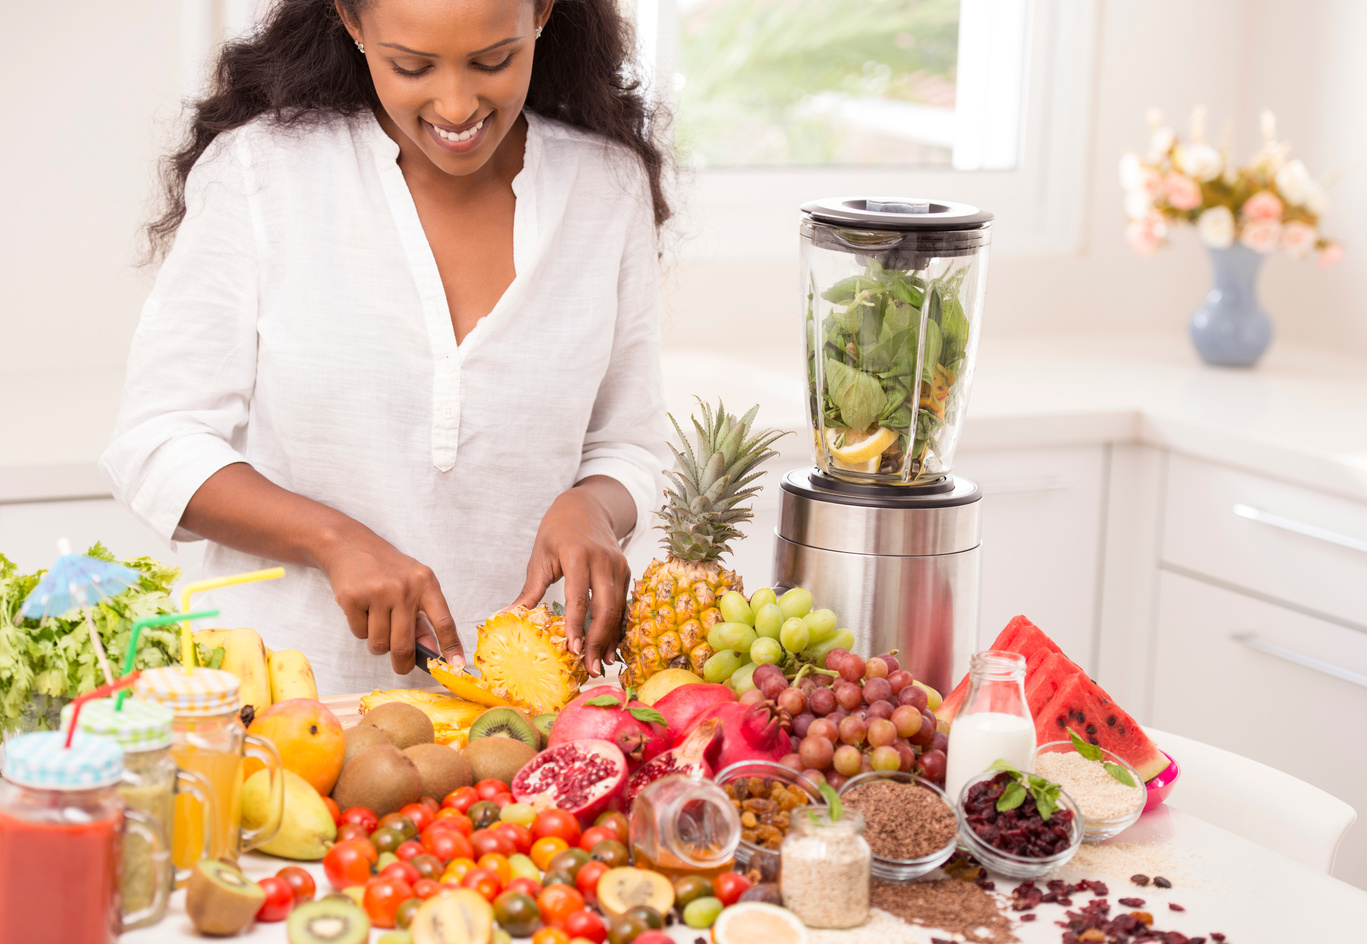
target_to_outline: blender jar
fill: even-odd
[[[985,287],[992,215],[967,205],[914,199],[831,198],[802,205],[801,269],[809,391],[808,406],[817,468],[838,479],[873,485],[919,485],[937,482],[950,472],[971,385]]]

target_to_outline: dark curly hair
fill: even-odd
[[[147,227],[150,261],[164,256],[186,211],[185,184],[191,169],[215,137],[265,115],[284,125],[357,114],[380,107],[366,61],[357,53],[332,0],[279,0],[263,25],[249,37],[225,45],[218,59],[209,95],[193,105],[190,126],[182,146],[163,160],[164,213]],[[618,11],[616,0],[558,0],[538,42],[525,106],[539,114],[594,132],[630,150],[640,161],[649,179],[656,225],[661,226],[671,214],[662,179],[669,165],[668,153],[656,138],[667,117],[649,101],[630,71],[631,30]],[[337,0],[353,21],[370,0]],[[534,0],[540,13],[548,0]]]

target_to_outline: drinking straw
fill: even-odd
[[[121,674],[126,675],[132,671],[142,630],[146,626],[158,626],[171,624],[182,620],[187,621],[218,616],[219,610],[208,610],[192,613],[173,613],[141,620],[134,622],[128,649]],[[119,712],[130,691],[125,689],[118,693],[115,710]]]
[[[193,582],[185,586],[182,591],[182,610],[188,613],[190,596],[200,591],[283,577],[286,573],[282,566],[267,569]],[[185,618],[182,624],[182,661],[186,675],[190,674],[195,666],[194,650],[189,619]]]
[[[87,701],[109,695],[118,690],[128,688],[140,677],[141,670],[122,677],[114,683],[99,687],[74,699],[72,703],[73,708],[71,721],[63,748],[69,749],[77,726],[78,718],[81,708]]]

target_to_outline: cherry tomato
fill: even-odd
[[[531,944],[570,944],[571,936],[562,929],[555,927],[544,927],[535,932],[531,938]]]
[[[411,886],[423,876],[416,867],[409,862],[400,860],[386,865],[379,873],[379,877],[392,878],[403,881],[406,885]]]
[[[340,826],[344,822],[340,808],[334,800],[330,797],[321,797],[332,818],[335,825]]]
[[[276,876],[271,876],[261,879],[257,883],[265,893],[265,899],[256,916],[256,920],[262,922],[274,922],[284,920],[295,905],[294,889],[286,879]]]
[[[468,837],[473,830],[473,825],[468,817],[463,813],[453,808],[443,808],[436,816],[431,828],[450,828],[458,830]]]
[[[367,884],[362,900],[362,904],[370,919],[372,925],[382,928],[395,928],[395,916],[401,904],[414,896],[412,886],[398,878],[380,876]]]
[[[512,794],[507,792],[495,794],[490,800],[501,810],[505,807],[511,805],[516,802]]]
[[[395,928],[408,929],[422,904],[422,899],[414,897],[401,903],[395,914]]]
[[[370,834],[362,825],[355,823],[343,822],[337,829],[336,841],[343,841],[353,839],[368,840]]]
[[[609,866],[604,862],[593,860],[582,865],[575,877],[576,886],[585,897],[595,896],[598,882],[602,875],[609,870]]]
[[[582,909],[585,905],[584,898],[575,887],[568,885],[552,885],[544,889],[537,902],[543,922],[554,927],[562,927],[568,915],[575,911]]]
[[[441,808],[440,801],[431,796],[424,795],[420,798],[419,802],[425,806],[435,815]]]
[[[492,800],[497,794],[508,792],[508,786],[501,780],[489,778],[478,782],[474,787],[479,799],[486,800]]]
[[[505,892],[510,891],[516,891],[527,895],[534,899],[540,896],[543,889],[539,882],[526,877],[517,877],[508,882],[504,889]]]
[[[424,878],[439,879],[444,867],[443,861],[432,855],[425,852],[408,861]]]
[[[416,897],[424,900],[443,890],[444,886],[439,882],[435,880],[427,878],[422,878],[413,884],[413,892]]]
[[[582,908],[566,916],[563,930],[573,938],[583,938],[595,944],[601,944],[607,937],[608,929],[602,918],[595,912],[587,908]]]
[[[576,845],[583,831],[576,817],[567,811],[556,808],[550,808],[539,812],[532,826],[533,835],[537,840],[546,837],[557,837],[564,840],[570,846]]]
[[[513,841],[507,834],[497,832],[491,829],[474,830],[469,840],[470,844],[475,852],[480,856],[491,853],[499,853],[506,856],[515,854],[517,850]]]
[[[471,805],[480,800],[481,796],[474,787],[467,786],[456,789],[446,796],[442,802],[443,808],[454,809],[461,813],[465,813]]]
[[[717,876],[712,883],[713,890],[716,897],[727,907],[737,902],[742,894],[751,887],[752,883],[742,874],[734,872],[728,872]]]
[[[530,828],[522,824],[507,822],[502,822],[492,827],[492,831],[506,835],[512,840],[517,853],[527,854],[530,850],[535,838]]]
[[[402,807],[399,812],[411,819],[419,832],[423,830],[433,822],[436,814],[423,803],[412,803]]]
[[[451,861],[444,870],[441,879],[442,883],[454,883],[457,887],[467,873],[476,867],[475,861],[467,857],[459,857]]]
[[[277,873],[277,877],[282,878],[291,885],[296,904],[313,900],[316,892],[316,883],[314,877],[306,870],[297,866],[288,866],[283,868]]]
[[[545,871],[551,859],[569,847],[567,841],[557,836],[546,836],[536,840],[529,854],[537,868]]]
[[[467,872],[461,880],[461,887],[473,889],[490,902],[500,894],[502,887],[497,875],[488,869],[476,867]]]
[[[370,878],[372,865],[377,861],[378,853],[374,846],[367,841],[357,839],[335,843],[324,856],[323,862],[325,874],[330,884],[336,889],[343,889],[352,886],[364,884]]]
[[[361,807],[355,807],[345,810],[342,814],[342,822],[355,823],[364,827],[368,834],[378,828],[379,819],[371,810]]]
[[[481,856],[477,861],[477,867],[489,869],[499,878],[500,886],[505,887],[512,878],[512,869],[506,856],[498,853],[490,853]]]
[[[616,839],[626,845],[629,841],[629,822],[624,813],[611,811],[600,814],[595,821],[595,825],[613,830],[617,835]]]
[[[469,839],[454,827],[431,829],[422,836],[422,848],[443,862],[448,862],[456,858],[474,858],[474,849]]]
[[[614,841],[619,841],[615,830],[602,826],[593,826],[583,832],[578,843],[578,847],[583,850],[589,852],[600,842],[609,840]]]
[[[380,818],[379,827],[392,829],[405,839],[411,839],[418,835],[417,825],[407,816],[398,812],[392,812]]]
[[[395,848],[394,853],[401,861],[409,861],[413,858],[426,852],[424,846],[417,841],[413,840],[406,840]]]

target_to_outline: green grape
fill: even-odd
[[[784,657],[784,647],[776,640],[765,636],[756,640],[750,650],[750,655],[753,661],[758,664],[772,664],[780,662]]]
[[[732,686],[738,695],[755,687],[752,677],[756,666],[754,662],[742,666],[733,673],[730,680]]]
[[[833,649],[840,648],[851,650],[855,644],[855,640],[853,632],[847,628],[839,628],[830,637],[818,644],[812,645],[805,649],[802,654],[804,659],[822,664],[826,654]]]
[[[759,588],[750,595],[749,605],[753,613],[757,613],[760,608],[766,604],[777,602],[777,597],[775,593],[771,588]]]
[[[754,617],[751,606],[746,602],[745,598],[741,593],[734,591],[728,591],[722,597],[719,603],[719,608],[724,621],[744,623],[750,625],[754,625]]]
[[[755,613],[754,627],[759,637],[778,638],[784,619],[781,609],[776,603],[768,603],[758,609]]]
[[[719,685],[732,675],[742,664],[741,653],[728,649],[723,649],[715,652],[706,662],[703,669],[704,681]]]
[[[728,649],[747,650],[756,637],[755,631],[745,623],[727,622],[720,622],[712,627],[708,634],[707,640],[710,647],[715,650]]]
[[[810,639],[810,631],[805,621],[801,618],[787,619],[782,625],[780,639],[783,648],[792,653],[800,652],[808,647]]]
[[[828,638],[835,630],[837,626],[837,617],[831,609],[815,609],[804,616],[803,619],[810,634],[810,644],[817,644]]]
[[[683,920],[688,927],[701,930],[711,927],[723,909],[723,904],[718,898],[709,896],[693,900],[683,909]]]
[[[803,588],[793,588],[784,593],[778,602],[784,618],[805,617],[813,608],[813,598],[811,592]]]

